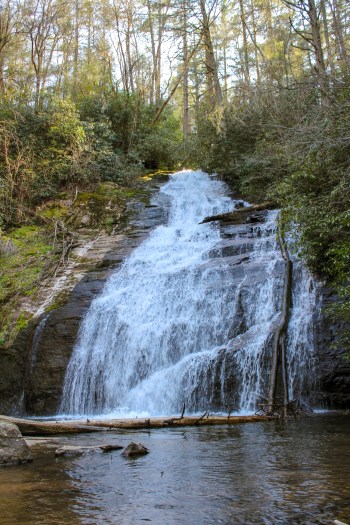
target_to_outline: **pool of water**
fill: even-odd
[[[0,469],[0,525],[49,525],[58,524],[115,525],[151,523],[166,525],[179,524],[300,524],[305,525],[332,524],[335,519],[350,523],[350,414],[337,415],[319,415],[298,420],[242,424],[229,427],[210,427],[154,430],[133,432],[117,431],[59,438],[34,449],[35,461],[31,464]],[[149,455],[135,459],[125,459],[118,450],[110,453],[95,452],[76,457],[54,459],[54,449],[57,444],[80,444],[119,443],[124,446],[131,441],[141,442],[151,450]]]

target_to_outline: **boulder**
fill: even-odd
[[[122,453],[123,456],[128,457],[135,457],[141,455],[145,455],[149,453],[149,450],[143,445],[139,443],[137,444],[133,442],[131,442],[125,449]]]
[[[0,466],[13,465],[32,461],[32,456],[29,448],[16,425],[8,423],[4,423],[0,422]]]

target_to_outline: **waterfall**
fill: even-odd
[[[32,343],[32,349],[29,358],[29,368],[28,372],[30,376],[34,369],[36,363],[38,351],[43,332],[45,328],[46,323],[51,314],[51,311],[43,316],[35,330]]]
[[[243,203],[230,198],[225,184],[201,172],[184,172],[175,173],[160,191],[161,202],[168,201],[168,223],[155,229],[110,278],[100,296],[93,301],[80,329],[78,339],[67,370],[61,407],[62,414],[165,415],[178,412],[185,401],[188,413],[207,409],[222,411],[232,407],[241,411],[255,409],[258,395],[266,393],[273,332],[280,312],[284,264],[276,239],[276,211],[268,212],[264,222],[254,225],[220,227],[218,223],[200,224],[204,217],[230,211]],[[288,360],[291,395],[302,390],[306,377],[300,377],[298,367],[312,351],[312,316],[303,309],[310,311],[310,301],[305,301],[305,283],[311,279],[300,265],[293,296],[293,308],[287,346],[291,351]]]

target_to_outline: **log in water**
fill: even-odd
[[[194,416],[163,418],[152,418],[144,419],[140,418],[126,419],[106,419],[58,421],[43,421],[32,419],[26,419],[4,416],[0,415],[0,422],[16,424],[21,432],[23,436],[35,436],[65,434],[83,434],[83,433],[104,431],[114,429],[124,429],[128,430],[141,429],[203,426],[222,425],[232,425],[244,423],[267,421],[277,419],[276,417],[259,415],[245,416],[220,416],[203,414],[202,416]]]

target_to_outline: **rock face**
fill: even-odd
[[[149,205],[143,202],[136,201],[130,203],[125,227],[109,238],[110,248],[108,252],[105,245],[103,255],[99,257],[94,253],[95,269],[85,274],[79,282],[68,295],[63,306],[45,313],[25,329],[21,331],[10,349],[3,350],[0,355],[0,414],[50,415],[58,413],[66,369],[76,340],[80,323],[91,302],[102,289],[108,277],[125,258],[132,249],[139,245],[151,229],[166,220],[167,207],[162,205]],[[161,184],[167,181],[164,179],[153,184],[152,191],[157,192]]]
[[[131,217],[122,235],[118,232],[118,242],[111,236],[111,249],[100,260],[96,259],[96,268],[85,275],[68,296],[64,305],[44,314],[19,334],[12,348],[2,351],[0,358],[0,413],[11,414],[42,415],[50,415],[58,413],[66,369],[76,340],[80,323],[91,302],[102,289],[108,277],[123,260],[131,250],[139,244],[151,229],[166,221],[167,209],[166,202],[150,206],[140,202],[134,202],[130,210]],[[342,408],[350,407],[350,363],[344,359],[344,351],[333,348],[337,330],[341,327],[321,313],[318,317],[316,327],[316,383],[314,399],[314,406]],[[226,223],[222,225],[222,240],[210,255],[208,266],[224,264],[232,267],[232,279],[241,280],[244,273],[246,286],[250,280],[264,279],[260,267],[252,262],[246,265],[255,242],[250,232],[253,223],[264,221],[267,212],[262,210],[255,211],[252,217],[247,217],[241,226]],[[232,321],[230,332],[232,337],[246,332],[244,309],[246,291],[244,285],[241,290],[242,305],[238,308],[236,317]],[[320,310],[336,299],[330,290],[322,286],[319,290],[320,296]],[[231,392],[235,390],[234,360],[225,362],[228,373],[228,387]],[[221,379],[218,373],[216,388],[219,397],[221,385]],[[225,353],[219,354],[217,366],[219,370]],[[283,263],[275,268],[277,273],[283,274]],[[154,185],[155,192],[160,185]]]
[[[32,457],[28,446],[21,434],[17,426],[13,424],[5,423],[0,423],[0,466],[5,466],[28,462],[32,461]]]
[[[350,327],[331,319],[326,315],[325,310],[328,306],[338,300],[333,291],[326,286],[319,287],[319,298],[320,310],[315,329],[317,358],[316,367],[316,383],[314,403],[316,406],[326,408],[350,408],[350,362],[345,355],[345,350],[339,342],[339,333],[345,330],[349,330]]]

